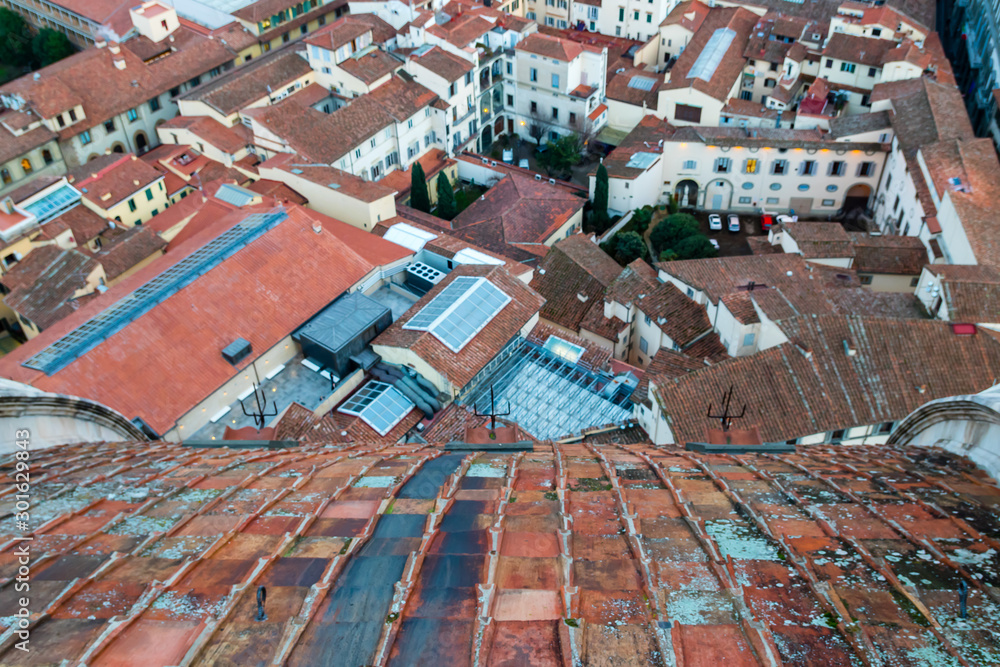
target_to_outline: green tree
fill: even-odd
[[[637,232],[624,232],[616,235],[615,252],[614,258],[621,266],[626,266],[635,260],[646,257],[648,252],[646,244],[642,237]]]
[[[686,213],[677,213],[668,216],[660,222],[650,235],[650,239],[657,252],[661,253],[665,250],[673,248],[683,239],[699,233],[700,226],[696,218]]]
[[[21,15],[6,8],[0,8],[0,64],[12,67],[19,68],[30,65],[32,60],[31,43],[31,30],[27,23]]]
[[[538,164],[547,170],[549,175],[568,173],[572,166],[578,165],[582,158],[582,145],[580,137],[575,134],[567,134],[547,143],[546,150],[538,156]]]
[[[631,222],[636,232],[642,235],[646,232],[652,219],[653,209],[649,206],[634,210]]]
[[[677,200],[676,195],[673,195],[668,198],[668,202],[667,206],[669,214],[673,214],[678,213],[679,209]]]
[[[672,249],[678,259],[697,259],[715,257],[717,252],[714,246],[712,246],[707,236],[700,234],[694,234],[681,239]]]
[[[457,215],[457,211],[455,195],[453,187],[447,176],[446,171],[440,171],[437,181],[437,201],[438,207],[437,216],[449,221]]]
[[[41,28],[31,41],[31,49],[36,61],[43,67],[60,60],[74,53],[75,49],[64,33],[48,28]]]
[[[595,186],[591,216],[591,226],[600,232],[607,228],[607,224],[609,217],[607,212],[609,195],[609,180],[607,171],[602,162],[597,169],[595,180]]]
[[[411,183],[410,206],[415,209],[429,213],[431,208],[428,189],[425,174],[420,163],[415,161],[411,169]]]

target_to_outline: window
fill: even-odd
[[[558,133],[554,131],[550,131],[549,136],[549,141],[552,142],[556,141],[559,137]]]
[[[816,171],[816,162],[813,160],[806,160],[802,162],[800,169],[800,175],[806,176],[810,176],[815,175]]]
[[[751,197],[743,196],[738,198],[738,202],[741,204],[750,204],[751,202]]]
[[[821,205],[824,207],[830,207],[835,206],[835,200],[831,199],[823,199]]]
[[[43,160],[46,165],[51,164],[54,160],[51,153],[48,149],[43,149],[42,154]]]
[[[576,119],[576,113],[574,112],[570,112],[569,115],[569,121],[570,125],[576,125],[577,120]]]
[[[728,173],[731,167],[731,158],[717,158],[715,161],[713,171],[716,173]]]
[[[625,8],[621,7],[620,6],[619,11],[618,21],[624,21],[625,19]]]
[[[326,16],[324,15],[318,18],[317,22],[319,26],[321,26],[325,25],[326,21]]]
[[[857,66],[853,63],[842,62],[840,68],[841,72],[854,73]]]
[[[371,180],[377,180],[381,176],[382,170],[382,165],[380,161],[371,167]]]
[[[829,175],[834,176],[840,176],[844,175],[846,168],[845,162],[841,161],[833,161],[830,166]]]
[[[153,197],[153,194],[151,189],[147,188],[145,191],[145,193],[147,201],[152,201]]]
[[[514,103],[513,95],[508,94],[507,97],[507,105],[513,107]]]
[[[879,37],[881,34],[881,29],[879,28],[876,28],[872,29],[871,33],[873,37]]]
[[[473,79],[473,75],[471,71],[466,73],[465,78],[465,84],[468,85],[472,84]]]
[[[457,90],[457,84],[454,82],[450,84],[449,89],[449,97],[453,97],[456,94]]]
[[[764,85],[765,88],[774,88],[776,85],[776,79],[770,78],[769,78],[765,80]]]
[[[408,122],[408,129],[412,129],[413,127],[413,121],[414,120],[410,119],[406,122]]]
[[[554,88],[558,89],[559,87],[559,82],[560,78],[558,74],[552,74],[551,77],[551,82],[552,88]]]
[[[64,128],[65,126],[65,121],[62,115],[60,114],[61,115],[57,116],[57,121],[60,128]]]
[[[748,101],[752,101],[752,91],[741,91],[740,94],[740,99],[743,100]]]
[[[875,163],[870,161],[866,161],[861,163],[858,168],[858,176],[869,177],[875,175]]]
[[[641,351],[645,354],[648,354],[648,344],[645,338],[641,337],[640,338],[640,342],[639,346]]]
[[[874,67],[870,67],[868,71],[868,77],[870,77],[874,78],[877,74],[877,69]]]
[[[536,68],[530,68],[529,73],[529,80],[532,82],[537,82],[538,78],[538,73]]]
[[[129,199],[128,202],[129,210],[134,213],[137,209],[136,203],[135,203],[134,199]]]
[[[687,105],[677,104],[675,107],[675,120],[690,122],[695,123],[700,123],[702,108]]]
[[[772,169],[771,173],[774,175],[781,175],[786,174],[787,170],[788,160],[776,160],[772,165]]]
[[[862,285],[871,285],[873,277],[870,275],[859,275],[859,280]]]
[[[755,333],[748,333],[744,336],[743,345],[745,347],[754,345],[755,339]]]
[[[386,157],[385,162],[387,167],[398,163],[399,159],[398,152],[394,151]]]
[[[559,116],[559,112],[558,108],[554,107],[552,109],[552,119],[557,121]]]
[[[744,168],[744,173],[749,174],[753,174],[757,173],[758,167],[758,160],[754,158],[750,158],[746,160]]]
[[[25,175],[29,174],[33,171],[33,167],[31,163],[29,158],[24,158],[21,162],[21,168]]]
[[[831,59],[827,59],[825,65],[826,68],[832,68],[833,64],[833,60]]]
[[[507,75],[513,75],[513,63],[509,61],[506,64],[506,71]]]
[[[831,439],[832,442],[837,442],[841,441],[844,437],[845,431],[843,430],[836,430],[832,432]]]
[[[72,109],[68,111],[71,122],[76,122],[77,118],[76,113],[74,109]]]
[[[158,97],[154,97],[148,102],[151,112],[155,112],[160,110],[161,106],[160,101]]]
[[[554,17],[546,17],[546,25],[553,26],[555,25],[555,21]]]
[[[615,35],[617,36],[621,36],[621,26],[616,26],[615,31]]]
[[[778,197],[769,197],[765,200],[767,204],[778,204],[780,200],[779,199]]]
[[[89,130],[80,133],[80,140],[83,145],[91,144],[92,140]]]
[[[639,20],[639,11],[634,11],[633,14],[633,19],[637,21]]]
[[[109,134],[115,131],[115,126],[114,119],[110,119],[104,123],[104,127],[107,134]]]
[[[530,11],[526,13],[526,18],[529,20],[536,20],[537,16],[535,12],[531,11]]]
[[[4,185],[12,183],[12,178],[10,172],[7,168],[2,168],[4,169],[0,169],[0,180]]]
[[[797,187],[798,190],[802,192],[808,191],[811,187],[807,184],[803,183],[804,184],[799,184]]]
[[[282,34],[282,42],[287,44],[290,40],[290,33],[286,32],[286,33]]]
[[[697,162],[694,160],[685,160],[683,164],[683,170],[695,170],[697,167]]]
[[[138,113],[136,109],[132,108],[127,111],[126,115],[129,122],[135,122],[138,118]]]
[[[360,158],[361,156],[361,149],[359,148],[354,151],[355,158]]]
[[[537,102],[531,100],[530,105],[530,110],[533,114],[537,112]]]
[[[644,317],[646,325],[652,325],[652,319],[649,315],[645,315]]]
[[[651,23],[652,21],[652,14],[650,13],[646,13],[646,21],[647,23]]]
[[[771,183],[769,187],[771,191],[776,191],[780,190],[782,186],[781,185],[780,183]]]
[[[385,131],[384,135],[385,139],[390,139],[391,137],[391,129],[389,128],[388,127]]]

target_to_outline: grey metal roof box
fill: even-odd
[[[392,316],[389,308],[359,292],[344,295],[320,312],[293,334],[293,339],[300,343],[306,356],[316,360],[342,377],[348,372],[352,356],[358,355],[367,347],[368,343],[391,324]]]

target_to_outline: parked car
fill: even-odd
[[[740,232],[740,222],[738,216],[734,214],[730,214],[728,217],[728,230],[731,232]]]
[[[769,214],[764,214],[761,218],[761,229],[762,233],[767,233],[773,225],[775,221],[773,216]]]
[[[508,163],[513,163],[513,150],[509,148],[503,150],[502,156],[503,162]]]
[[[529,163],[528,159],[524,158],[523,158],[519,160],[518,166],[521,168],[526,169],[530,169]]]
[[[789,223],[797,221],[797,216],[782,215],[778,215],[776,219],[777,223]]]
[[[718,231],[722,230],[722,223],[721,216],[717,214],[710,214],[708,218],[710,230],[714,231]]]

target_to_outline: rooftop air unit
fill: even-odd
[[[222,351],[222,356],[231,364],[235,366],[248,356],[252,352],[252,347],[250,342],[242,338],[238,338],[227,346]]]
[[[425,293],[431,289],[444,278],[445,274],[437,269],[422,262],[415,262],[406,268],[406,283],[421,293]]]

